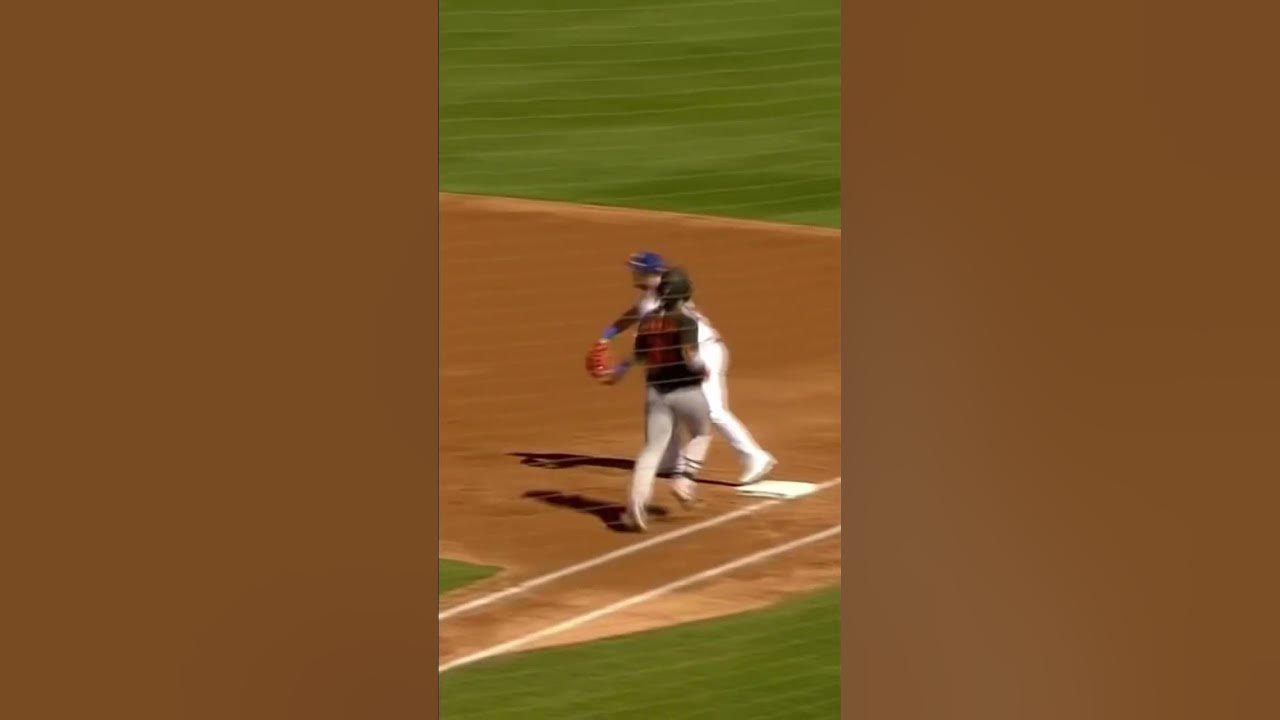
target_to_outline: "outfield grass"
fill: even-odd
[[[497,573],[500,569],[492,567],[475,565],[441,558],[439,562],[439,594],[443,594],[468,584],[482,580]]]
[[[827,719],[839,717],[840,697],[839,590],[834,589],[763,611],[581,645],[539,651],[489,661],[449,671],[441,676],[441,716],[447,720],[520,718],[578,718],[604,716],[614,719],[746,718]]]
[[[441,11],[440,166],[442,188],[448,191],[563,200],[766,219],[829,226],[839,226],[839,0],[469,0],[445,0]]]

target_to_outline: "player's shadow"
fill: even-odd
[[[524,493],[523,498],[536,500],[555,507],[563,508],[595,516],[609,528],[616,531],[624,531],[628,529],[621,523],[625,508],[619,504],[580,495],[553,490],[531,490]],[[660,506],[650,505],[647,509],[649,516],[655,518],[667,517],[668,512]]]
[[[630,459],[602,457],[567,453],[541,453],[515,452],[508,455],[519,458],[522,465],[547,469],[561,469],[579,467],[596,467],[621,470],[629,472],[634,469],[634,461]]]
[[[520,458],[521,465],[545,469],[565,469],[579,467],[594,467],[619,470],[629,473],[634,469],[634,460],[630,459],[563,453],[547,453],[515,452],[509,456]],[[736,483],[699,478],[695,481],[701,484],[731,486],[736,487]]]

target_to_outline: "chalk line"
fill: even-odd
[[[770,500],[755,504],[685,527],[644,540],[567,567],[528,580],[511,587],[460,604],[441,611],[437,618],[441,621],[451,617],[527,591],[534,588],[653,546],[679,538],[789,501],[785,500]],[[842,478],[837,477],[817,485],[815,493],[840,483]]]
[[[647,601],[701,581],[835,535],[841,532],[841,524],[827,529],[709,569],[575,617],[520,637],[456,659],[439,666],[439,673],[484,659],[509,652],[545,637],[578,627],[599,618]]]

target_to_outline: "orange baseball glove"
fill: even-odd
[[[589,375],[598,380],[606,380],[612,375],[616,365],[609,343],[603,340],[599,340],[592,347],[586,356],[586,369]]]

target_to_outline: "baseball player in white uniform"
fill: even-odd
[[[729,363],[728,346],[710,322],[691,301],[684,305],[684,312],[698,320],[698,350],[706,369],[706,376],[701,387],[709,408],[711,424],[722,434],[738,454],[745,467],[738,481],[742,485],[754,483],[765,477],[777,464],[776,459],[758,444],[744,425],[728,408],[726,377]],[[608,342],[635,324],[643,317],[660,308],[657,288],[668,266],[658,253],[640,252],[632,255],[627,264],[631,268],[635,287],[643,292],[636,302],[605,330],[599,342]],[[690,461],[683,452],[678,434],[674,434],[659,464],[659,473],[663,475],[696,477],[701,468],[701,463]]]

